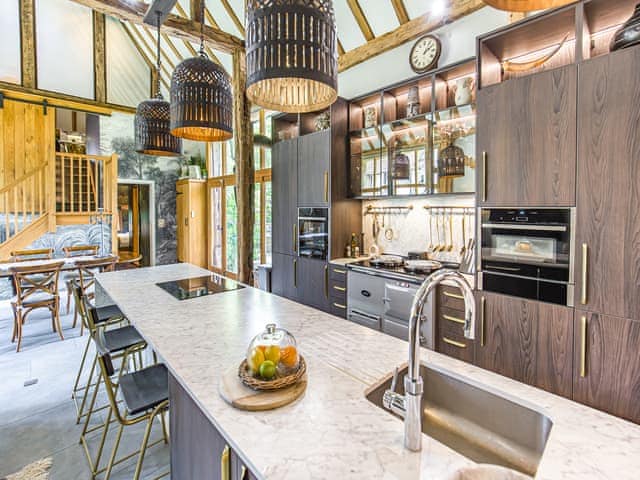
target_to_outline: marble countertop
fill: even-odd
[[[356,258],[348,257],[342,258],[338,258],[330,260],[329,263],[337,265],[347,265],[351,263],[359,262],[360,261],[367,260],[371,257],[368,255],[364,255],[366,256],[360,256]]]
[[[446,479],[459,468],[474,464],[470,460],[425,435],[422,452],[412,453],[403,448],[403,423],[364,399],[364,391],[407,359],[407,343],[342,319],[253,288],[249,288],[183,301],[179,301],[155,285],[156,282],[188,278],[209,272],[185,263],[165,266],[106,273],[98,275],[98,284],[124,312],[159,354],[170,370],[249,467],[264,479],[293,480],[318,479]],[[434,369],[443,371],[540,411],[550,417],[554,424],[536,476],[540,479],[637,479],[640,475],[640,427],[614,417],[434,352],[422,350],[422,360]],[[307,361],[309,384],[305,395],[295,403],[274,411],[252,413],[236,410],[223,401],[218,392],[218,380],[224,371],[240,362],[251,339],[272,321],[294,333]]]

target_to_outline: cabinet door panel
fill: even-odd
[[[573,345],[573,309],[567,307],[479,291],[479,328],[476,350],[476,362],[479,366],[526,383],[571,398],[572,389],[571,370]]]
[[[625,319],[576,310],[575,315],[574,371],[573,394],[575,400],[640,424],[640,356],[637,349],[640,344],[640,321]],[[580,376],[582,364],[585,368],[584,376]],[[582,346],[583,337],[585,341],[584,360]]]
[[[478,94],[477,142],[478,162],[478,188],[479,202],[488,205],[519,206],[573,206],[575,202],[576,146],[576,100],[577,78],[576,67],[572,65],[518,79],[514,79],[482,89]],[[486,173],[484,169],[483,152],[486,152]],[[486,188],[486,201],[483,193]]]
[[[296,228],[297,220],[297,167],[298,145],[297,139],[276,142],[273,147],[272,158],[272,207],[273,215],[272,224],[273,230],[272,246],[273,252],[290,255],[295,254],[297,241],[294,228]]]
[[[576,306],[582,309],[625,318],[640,319],[640,297],[637,293],[640,288],[640,216],[636,213],[640,202],[640,170],[637,163],[640,158],[640,116],[637,111],[640,100],[640,49],[632,48],[597,57],[580,65],[579,70],[580,89],[578,96],[578,164],[576,256]],[[587,249],[587,276],[583,279],[582,250],[584,244]],[[583,280],[587,281],[587,289],[582,288]],[[583,302],[583,292],[587,302]]]
[[[299,258],[299,290],[302,303],[327,312],[330,312],[329,289],[329,279],[328,264],[322,261],[304,258]]]
[[[273,253],[272,258],[272,293],[294,300],[298,300],[298,294],[297,281],[299,277],[297,258],[292,256]]]
[[[331,155],[331,130],[324,131],[299,137],[298,168],[298,204],[301,206],[328,206],[329,202],[330,174],[329,176]]]
[[[505,296],[482,292],[480,301],[481,333],[484,339],[476,350],[476,360],[479,366],[532,385],[535,380],[536,328],[537,310],[532,302]],[[485,300],[484,309],[482,303],[482,296]]]

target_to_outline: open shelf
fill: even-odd
[[[613,2],[610,0],[592,0],[584,3],[584,19],[582,31],[584,38],[585,49],[583,57],[586,59],[609,53],[609,49],[612,38],[618,29],[632,16],[635,7],[638,3],[638,0],[617,0]]]

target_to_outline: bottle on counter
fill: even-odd
[[[356,253],[355,253],[357,245],[358,246],[356,234],[352,232],[351,236],[351,240],[350,244],[351,250],[351,257],[354,258],[356,257]]]
[[[350,258],[351,256],[351,245],[349,244],[347,244],[345,250],[345,256],[346,258]]]
[[[358,258],[360,255],[360,249],[358,245],[357,247],[356,245],[355,250],[354,258]]]

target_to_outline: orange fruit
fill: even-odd
[[[280,353],[280,361],[283,365],[287,367],[292,368],[296,366],[298,362],[298,356],[297,349],[292,344],[283,348]]]

